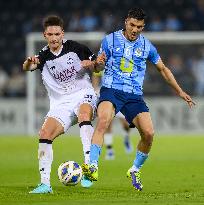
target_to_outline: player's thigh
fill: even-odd
[[[91,121],[93,118],[93,108],[90,104],[86,103],[84,103],[80,105],[78,113],[78,121],[79,123],[85,121]]]
[[[47,117],[42,127],[39,132],[39,135],[40,139],[46,139],[53,140],[58,136],[63,133],[64,133],[64,128],[60,122],[56,119],[52,117]]]
[[[79,123],[83,121],[88,121],[92,120],[95,116],[96,105],[97,101],[97,97],[94,90],[91,88],[86,88],[88,89],[83,89],[78,92],[77,95],[78,96],[73,96],[73,101],[77,102],[76,103],[76,108],[75,106],[74,111],[78,118],[78,121]]]
[[[139,113],[133,120],[133,124],[135,125],[142,136],[146,136],[153,137],[154,133],[154,130],[152,121],[151,116],[149,112],[141,112],[143,113]]]

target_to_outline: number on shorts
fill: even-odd
[[[86,102],[91,102],[93,98],[93,95],[85,95],[85,97],[84,98],[88,101]]]

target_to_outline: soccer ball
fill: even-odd
[[[58,171],[58,177],[60,182],[67,186],[73,186],[79,183],[82,177],[82,169],[80,165],[74,161],[66,161],[59,166]]]

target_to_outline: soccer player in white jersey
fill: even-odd
[[[184,92],[178,84],[169,68],[166,67],[163,62],[156,49],[148,39],[141,34],[145,25],[145,14],[143,10],[139,8],[134,8],[129,11],[126,19],[125,20],[125,29],[114,32],[106,36],[103,40],[99,54],[104,52],[106,56],[104,76],[101,89],[100,90],[100,97],[97,112],[98,118],[96,127],[94,131],[90,153],[90,164],[84,164],[83,167],[84,174],[95,182],[98,178],[98,162],[103,142],[103,136],[114,116],[120,111],[129,123],[131,127],[136,127],[140,134],[141,138],[138,144],[136,154],[131,168],[128,170],[127,175],[131,180],[133,187],[137,190],[141,191],[143,187],[140,177],[140,170],[146,159],[147,159],[152,145],[154,132],[153,126],[149,110],[143,99],[143,94],[142,90],[146,67],[146,62],[147,60],[154,64],[161,75],[172,88],[176,91],[177,95],[187,102],[190,108],[195,104],[189,95]]]
[[[53,159],[53,153],[52,144],[54,139],[63,133],[67,132],[70,127],[78,122],[80,129],[80,135],[83,146],[84,158],[84,163],[89,163],[89,155],[93,128],[91,122],[93,118],[97,99],[86,68],[92,69],[94,70],[96,66],[100,67],[100,57],[96,59],[95,55],[85,46],[73,41],[64,39],[63,20],[57,16],[48,16],[44,21],[43,25],[44,29],[44,36],[48,44],[48,45],[41,50],[38,55],[26,59],[23,65],[23,70],[28,71],[32,71],[37,69],[41,71],[42,79],[47,90],[50,102],[50,109],[46,116],[44,123],[39,132],[39,146],[38,150],[39,168],[41,179],[41,183],[33,190],[29,193],[52,193],[52,188],[50,184],[50,178],[51,166]],[[82,177],[82,187],[88,187],[92,185],[91,180]]]

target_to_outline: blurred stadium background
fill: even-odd
[[[125,16],[129,8],[133,6],[140,6],[145,10],[148,15],[145,32],[151,36],[167,66],[171,68],[178,81],[187,92],[194,97],[197,104],[196,108],[191,111],[188,108],[182,101],[175,97],[175,93],[164,82],[152,66],[148,66],[146,78],[144,85],[144,93],[152,114],[156,132],[167,133],[198,133],[202,134],[204,130],[204,105],[203,101],[204,91],[204,0],[165,0],[163,1],[155,0],[153,4],[149,4],[149,1],[138,0],[136,5],[134,0],[123,1],[113,0],[100,0],[96,1],[88,0],[77,0],[73,1],[65,0],[56,1],[52,0],[34,0],[30,1],[22,0],[8,0],[0,2],[0,47],[1,51],[0,62],[0,134],[4,135],[15,134],[29,134],[34,135],[38,129],[48,108],[45,99],[46,94],[40,79],[40,74],[32,74],[34,77],[25,76],[28,74],[22,72],[22,64],[26,56],[38,52],[43,45],[42,28],[41,22],[44,16],[50,14],[57,14],[63,17],[68,38],[75,39],[90,46],[93,51],[97,53],[102,36],[106,33],[122,28]],[[120,134],[120,126],[117,127],[117,119],[115,125],[115,132]],[[71,134],[78,132],[77,128],[71,130]],[[74,32],[70,37],[69,32]]]

